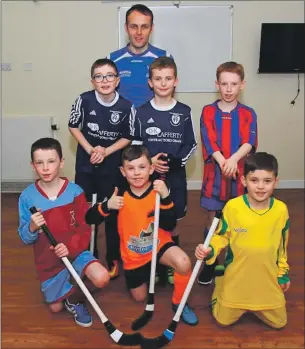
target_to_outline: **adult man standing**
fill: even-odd
[[[125,30],[129,38],[129,43],[123,48],[111,53],[109,58],[115,62],[118,68],[120,77],[119,93],[124,97],[129,100],[137,107],[153,98],[153,93],[148,84],[148,70],[151,63],[157,58],[161,56],[170,56],[167,51],[153,46],[149,43],[149,39],[154,27],[153,20],[153,13],[149,8],[141,4],[135,4],[126,13]]]

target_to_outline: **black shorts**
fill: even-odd
[[[186,173],[185,168],[181,168],[181,170],[170,171],[166,176],[166,182],[170,190],[171,195],[175,206],[176,215],[178,220],[184,218],[187,212],[187,186]],[[158,173],[154,172],[153,179],[158,178]]]
[[[104,201],[105,197],[110,198],[113,192],[115,187],[121,187],[125,180],[120,171],[118,170],[112,173],[108,174],[100,174],[96,173],[94,174],[89,172],[85,172],[77,170],[75,176],[75,183],[79,185],[84,191],[86,198],[87,202],[92,202],[92,197],[93,193],[97,193],[97,198],[98,202]]]
[[[150,278],[151,262],[149,262],[144,265],[136,269],[124,270],[126,284],[128,289],[134,289],[140,286],[145,283],[149,285]],[[166,251],[167,250],[173,246],[177,246],[172,242],[170,242],[163,245],[157,255],[157,264],[158,264],[161,258]]]

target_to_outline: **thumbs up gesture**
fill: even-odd
[[[108,201],[107,205],[108,209],[118,210],[123,207],[124,202],[124,198],[122,196],[118,196],[118,189],[119,188],[115,187],[114,191],[111,197]]]

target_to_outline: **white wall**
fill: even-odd
[[[103,3],[99,1],[40,1],[36,2],[26,1],[2,1],[2,62],[12,62],[12,72],[2,72],[2,115],[8,116],[45,115],[54,115],[61,127],[57,137],[63,145],[66,162],[64,173],[70,180],[74,178],[75,151],[76,146],[67,129],[67,123],[71,106],[78,94],[91,88],[90,81],[90,66],[98,58],[104,57],[111,51],[118,48],[117,6],[130,6],[136,2],[125,2]],[[231,1],[234,8],[233,35],[233,60],[243,64],[245,69],[247,84],[240,101],[253,107],[258,114],[259,140],[259,149],[275,154],[280,162],[280,179],[296,181],[304,180],[304,74],[301,74],[301,91],[294,107],[289,102],[295,97],[297,89],[297,76],[292,74],[257,75],[261,22],[304,22],[304,1]],[[202,107],[216,99],[216,93],[181,93],[176,96],[178,100],[191,106],[199,144],[197,152],[188,165],[188,180],[200,183],[202,176],[202,168],[199,120]],[[182,1],[181,5],[220,5],[229,3],[218,1]],[[171,1],[142,1],[148,6],[171,5]],[[33,64],[33,70],[29,72],[23,71],[23,64],[29,62]]]

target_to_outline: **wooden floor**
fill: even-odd
[[[17,208],[18,194],[2,194],[2,339],[2,348],[76,348],[118,348],[105,331],[103,326],[96,314],[92,311],[94,322],[91,328],[82,328],[76,325],[71,317],[64,311],[58,314],[51,314],[43,303],[33,262],[32,248],[23,244],[17,234],[18,219]],[[182,323],[178,326],[175,336],[168,348],[178,349],[199,348],[304,348],[304,190],[278,190],[275,196],[287,203],[290,212],[291,226],[289,249],[289,261],[291,268],[292,285],[287,294],[288,326],[284,329],[279,331],[269,328],[250,314],[245,316],[235,325],[225,329],[217,326],[208,311],[208,305],[212,291],[212,286],[204,287],[195,283],[189,299],[199,318],[199,324],[193,328]],[[129,297],[121,276],[94,297],[107,317],[123,332],[131,333],[130,323],[142,313],[144,305],[134,303]],[[199,191],[190,191],[188,215],[181,223],[185,231],[181,238],[181,245],[194,261],[194,248],[202,239],[202,227],[204,223],[204,217],[199,206]],[[156,308],[154,318],[141,332],[145,337],[154,337],[160,335],[168,326],[173,316],[171,309],[171,297],[172,289],[169,285],[164,288],[156,287]],[[104,244],[104,236],[101,232],[100,245]]]

